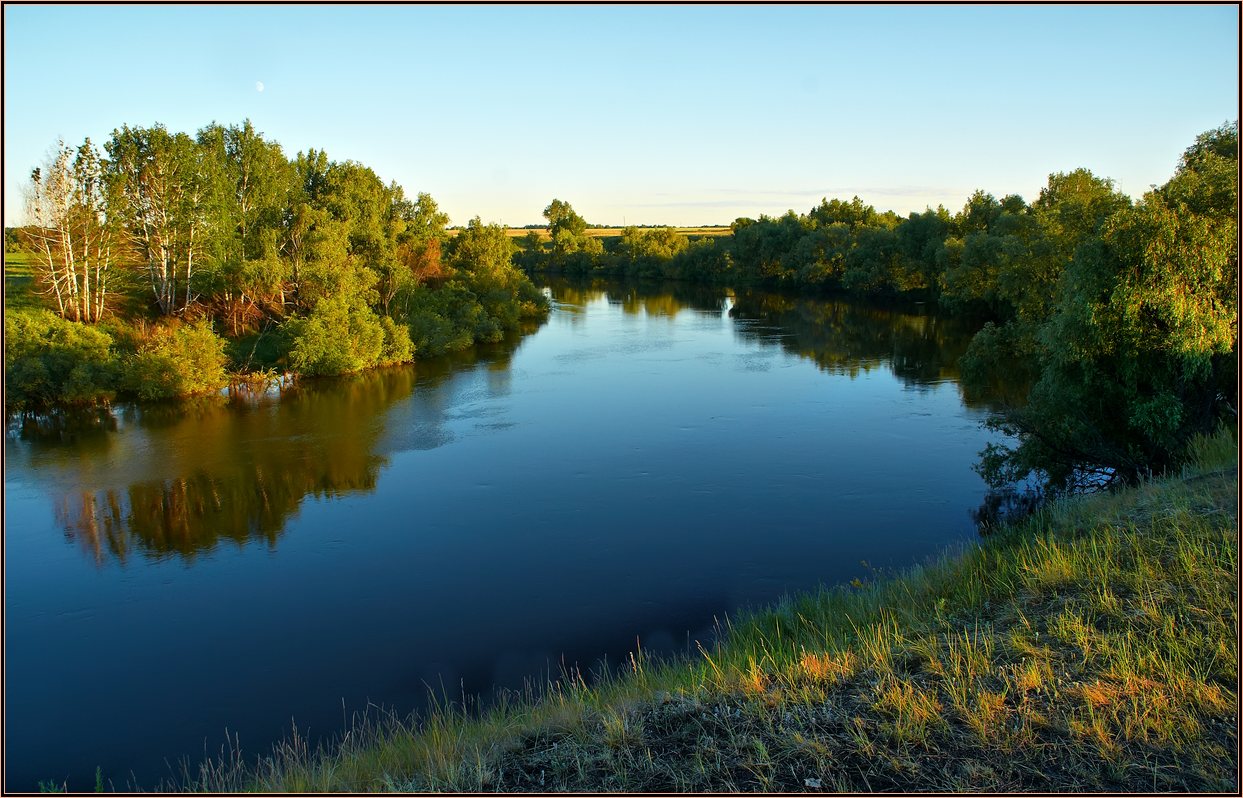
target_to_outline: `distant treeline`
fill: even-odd
[[[804,214],[736,219],[731,235],[693,240],[672,228],[625,228],[620,236],[605,240],[585,234],[588,224],[566,203],[556,199],[545,211],[551,241],[532,232],[523,237],[516,261],[528,271],[662,278],[932,300],[949,311],[988,320],[961,360],[967,387],[995,382],[1002,371],[1024,378],[1033,386],[1021,405],[997,415],[991,423],[1020,440],[1016,448],[993,447],[985,453],[979,470],[995,485],[1013,484],[1035,474],[1052,491],[1094,488],[1165,469],[1179,462],[1192,435],[1211,432],[1223,419],[1237,424],[1238,256],[1238,121],[1202,134],[1184,154],[1171,180],[1134,201],[1086,169],[1054,174],[1034,201],[976,191],[955,215],[940,207],[902,217],[875,209],[858,198],[825,200]]]
[[[76,148],[60,144],[54,155],[31,175],[26,226],[6,235],[6,252],[23,248],[41,296],[34,308],[15,308],[7,291],[5,327],[6,409],[40,409],[56,404],[94,403],[122,394],[150,399],[216,391],[233,379],[284,371],[307,375],[341,374],[497,340],[548,312],[547,299],[511,261],[514,245],[503,227],[472,220],[456,237],[448,235],[448,218],[426,192],[410,200],[396,183],[384,184],[370,168],[352,161],[336,162],[317,149],[289,157],[246,122],[234,126],[208,125],[193,136],[156,126],[118,128],[100,151],[89,139]]]

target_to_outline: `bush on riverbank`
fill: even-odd
[[[150,327],[128,325],[117,321],[98,326],[65,320],[46,310],[9,311],[5,318],[5,365],[6,410],[41,411],[55,407],[106,403],[121,395],[146,400],[178,398],[218,391],[228,383],[224,340],[216,336],[207,322],[185,323],[170,321]]]
[[[728,625],[722,642],[698,657],[661,665],[636,655],[629,673],[589,685],[572,677],[548,688],[541,700],[509,697],[480,718],[442,708],[416,724],[380,716],[361,721],[334,753],[311,753],[295,739],[253,767],[235,760],[206,765],[189,786],[214,791],[426,791],[771,791],[782,790],[1080,791],[1237,790],[1238,694],[1237,432],[1222,432],[1192,445],[1192,459],[1181,474],[1110,493],[1059,502],[954,557],[871,584],[799,596]]]
[[[125,358],[122,368],[124,391],[143,400],[154,400],[178,398],[216,392],[228,384],[229,378],[226,369],[225,341],[216,335],[207,321],[200,321],[192,324],[168,323],[156,326],[141,341],[133,355]]]
[[[8,309],[5,315],[5,377],[6,409],[38,409],[58,403],[69,405],[90,404],[111,399],[116,392],[119,369],[112,349],[112,337],[98,328],[63,319],[48,310]]]

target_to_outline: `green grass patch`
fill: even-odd
[[[636,655],[625,673],[593,681],[571,676],[520,696],[507,696],[485,714],[444,705],[416,720],[376,714],[362,719],[330,750],[310,751],[296,736],[256,763],[229,756],[204,765],[180,787],[214,791],[851,791],[1237,791],[1238,689],[1237,434],[1225,432],[1196,444],[1196,455],[1181,474],[1113,493],[1062,501],[958,554],[870,584],[821,590],[728,623],[720,643],[694,657],[659,664]]]
[[[44,306],[35,281],[35,256],[25,252],[5,252],[4,257],[4,306],[6,310],[12,309],[16,310],[37,309]]]

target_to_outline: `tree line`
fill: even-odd
[[[902,217],[873,209],[859,198],[825,200],[804,214],[736,219],[728,236],[693,240],[671,228],[625,228],[620,236],[603,241],[586,235],[587,223],[566,203],[556,199],[544,212],[551,239],[546,242],[533,232],[524,237],[517,261],[529,271],[650,277],[931,300],[949,311],[985,322],[960,362],[964,386],[969,393],[1018,376],[1031,386],[1023,398],[994,415],[991,425],[1013,436],[1016,445],[989,447],[979,469],[995,488],[1035,478],[1049,492],[1094,489],[1175,466],[1197,434],[1212,432],[1223,421],[1238,423],[1238,120],[1202,134],[1183,154],[1171,179],[1135,201],[1115,189],[1112,182],[1083,169],[1053,174],[1034,201],[976,190],[955,215],[940,207]]]
[[[462,348],[478,341],[495,341],[548,311],[548,301],[511,261],[515,249],[504,228],[475,219],[451,236],[447,217],[426,192],[409,198],[397,183],[384,183],[370,168],[353,161],[333,161],[321,150],[301,151],[291,158],[247,121],[237,125],[210,124],[192,136],[159,126],[117,128],[101,149],[88,140],[75,147],[62,144],[30,177],[26,222],[14,241],[31,254],[36,281],[50,311],[6,313],[6,403],[12,408],[39,408],[54,403],[91,402],[123,394],[155,399],[218,390],[233,374],[285,370],[304,375],[342,374]]]
[[[278,368],[309,375],[347,373],[498,339],[547,313],[548,302],[523,272],[649,277],[886,297],[918,297],[983,324],[959,364],[968,393],[1019,374],[1032,388],[991,421],[1018,443],[985,451],[979,470],[995,486],[1037,477],[1050,492],[1098,487],[1174,466],[1196,435],[1237,420],[1238,260],[1238,121],[1205,132],[1184,152],[1171,179],[1135,201],[1086,169],[1053,174],[1033,202],[976,190],[957,214],[940,207],[901,217],[853,199],[827,199],[803,214],[737,219],[728,236],[691,238],[670,227],[625,227],[619,237],[599,238],[570,204],[556,198],[544,209],[548,239],[532,228],[516,245],[503,228],[476,220],[455,232],[427,193],[412,198],[356,161],[335,162],[316,149],[290,158],[250,125],[208,125],[194,137],[158,126],[115,130],[101,152],[89,140],[75,148],[63,146],[31,178],[27,225],[21,236],[52,311],[5,314],[6,404],[20,409],[104,399],[120,394],[156,398],[216,390],[234,373]]]

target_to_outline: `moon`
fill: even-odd
[[[262,93],[265,87],[263,81],[257,81],[255,84],[255,91]]]

